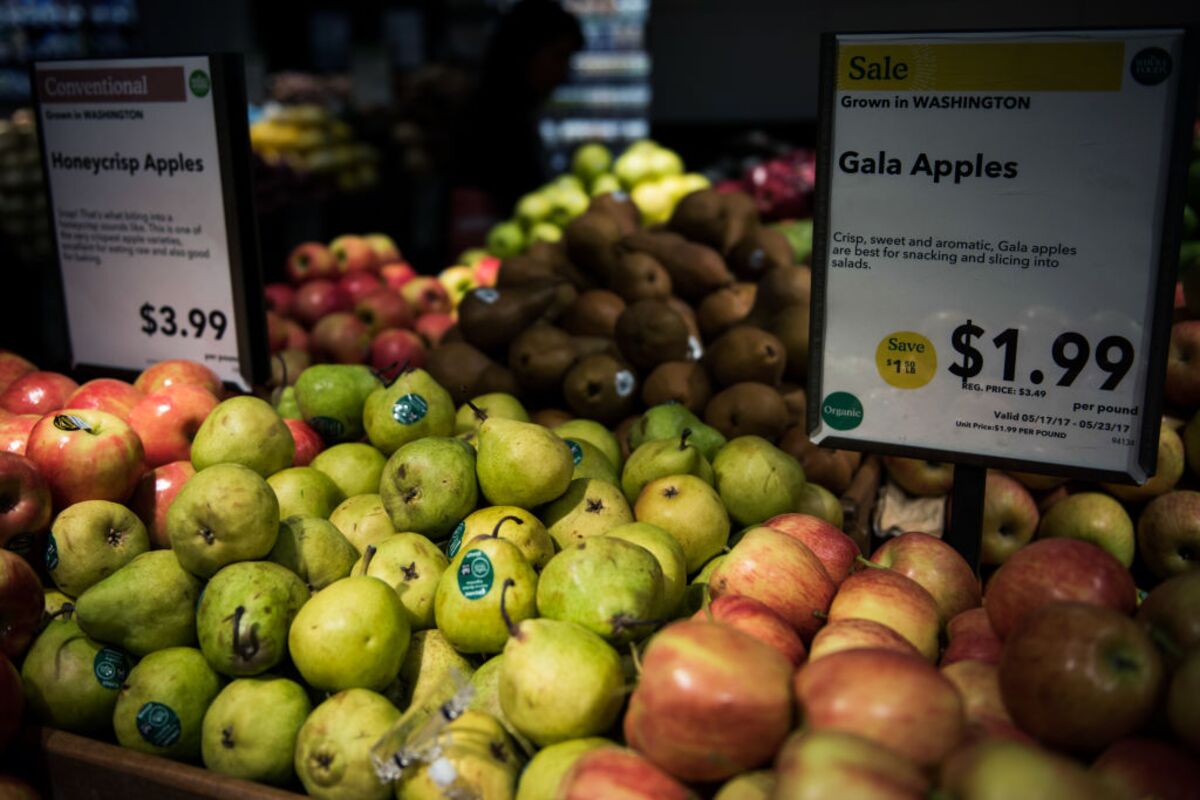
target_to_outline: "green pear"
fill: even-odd
[[[151,549],[146,526],[133,512],[120,504],[104,500],[86,500],[72,505],[61,512],[54,520],[47,543],[46,566],[51,579],[68,596],[77,597],[85,590],[122,567],[138,555]]]
[[[291,465],[294,457],[295,443],[289,428],[271,405],[261,399],[248,394],[224,400],[212,410],[198,429],[192,442],[190,453],[191,462],[198,473],[211,466],[222,464],[238,464],[254,471],[264,478]]]
[[[70,605],[73,611],[75,602],[74,599],[55,589],[44,588],[44,611],[43,618],[47,620],[59,617],[64,607]]]
[[[117,646],[138,657],[167,647],[191,645],[196,641],[196,608],[202,582],[184,570],[171,550],[154,550],[137,556],[128,564],[84,592],[75,603],[76,619],[81,629],[90,637],[106,644]]]
[[[688,618],[704,607],[710,597],[708,587],[711,574],[724,560],[727,554],[723,552],[710,560],[703,567],[693,578],[686,588],[684,595],[674,613],[675,618]]]
[[[656,615],[663,611],[663,573],[656,558],[647,549],[627,541],[608,537],[595,537],[564,549],[548,562],[539,579],[536,599],[539,612],[545,618],[575,622],[614,643],[623,643],[642,638],[651,631]]]
[[[198,649],[187,647],[168,647],[145,656],[130,672],[118,696],[113,713],[113,726],[118,744],[142,752],[182,761],[197,762],[201,755],[202,725],[205,713],[220,691],[221,680]]]
[[[435,541],[442,541],[451,533],[457,523],[476,508],[478,493],[475,472],[476,465],[473,451],[466,445],[452,438],[431,436],[407,444],[395,451],[386,463],[380,485],[380,497],[397,531],[420,533]]]
[[[268,557],[270,561],[283,566],[294,573],[313,591],[318,591],[341,579],[350,575],[359,553],[331,522],[314,517],[294,516],[281,521],[276,542]]]
[[[686,555],[688,574],[695,572],[727,545],[730,529],[729,516],[715,489],[696,476],[682,475],[656,479],[644,487],[634,507],[634,515],[637,521],[650,523],[667,531],[680,543]]]
[[[608,747],[618,747],[613,741],[600,737],[585,737],[565,740],[543,748],[529,761],[521,775],[515,800],[556,800],[560,783],[570,769],[581,756],[593,750]]]
[[[651,553],[658,562],[663,574],[662,606],[652,615],[658,619],[664,619],[673,615],[674,610],[682,599],[687,586],[686,556],[680,543],[665,530],[649,523],[634,522],[610,530],[605,536],[629,542],[641,546]]]
[[[380,481],[386,458],[381,452],[369,444],[358,442],[346,442],[326,449],[316,455],[309,466],[322,472],[330,478],[347,498],[362,494],[378,493]]]
[[[742,436],[729,441],[718,453],[713,462],[716,488],[731,518],[742,526],[755,525],[776,515],[795,511],[799,503],[805,482],[804,470],[798,461],[763,438],[756,436]]]
[[[459,687],[454,679],[454,671],[462,681],[470,679],[474,671],[470,663],[452,647],[441,632],[435,629],[414,632],[407,652],[401,667],[395,690],[397,707],[407,709],[421,706],[432,712],[451,699]]]
[[[624,677],[620,657],[615,649],[596,634],[573,622],[549,619],[529,619],[515,626],[505,647],[500,679],[500,700],[506,717],[522,734],[541,746],[600,734],[612,726],[624,703],[625,695]]]
[[[79,734],[106,738],[111,730],[113,712],[119,691],[133,665],[132,659],[122,650],[101,644],[87,637],[73,619],[55,619],[47,625],[30,647],[21,666],[21,675],[26,700],[34,716],[48,726]]]
[[[722,785],[713,800],[771,800],[776,784],[775,772],[769,769],[765,769],[739,774]]]
[[[382,502],[380,495],[375,492],[348,497],[330,515],[329,520],[357,550],[360,554],[365,553],[367,547],[372,544],[377,544],[397,532]]]
[[[257,677],[237,679],[228,684],[212,702],[202,721],[201,752],[205,767],[214,772],[237,778],[280,786],[288,785],[294,777],[294,753],[299,732],[312,709],[306,690],[294,681],[269,675]]]
[[[599,449],[609,460],[615,469],[620,469],[622,462],[622,452],[621,447],[615,435],[600,423],[593,420],[581,419],[573,419],[556,426],[553,430],[555,434],[565,439],[570,438],[579,441],[584,441]]]
[[[573,481],[563,495],[543,509],[541,513],[542,519],[549,533],[560,549],[565,549],[590,537],[603,535],[614,528],[634,521],[633,513],[621,490],[615,484],[596,479],[582,478]]]
[[[840,529],[844,522],[844,512],[840,501],[834,494],[824,487],[812,482],[806,482],[801,492],[795,509],[797,513],[807,514],[821,518]]]
[[[598,448],[584,440],[563,437],[571,451],[574,467],[572,475],[573,480],[583,477],[600,479],[619,485],[620,481],[617,471],[610,460]]]
[[[293,662],[306,682],[314,688],[332,692],[350,688],[385,689],[397,676],[409,643],[411,634],[406,613],[395,591],[384,581],[368,576],[352,576],[337,581],[317,593],[300,609],[291,626],[288,643]]]
[[[696,446],[687,442],[692,432],[686,427],[678,439],[659,439],[648,441],[632,452],[624,467],[621,478],[621,486],[629,503],[635,503],[643,487],[653,479],[674,475],[695,475],[710,485],[714,484],[714,474],[711,466]]]
[[[464,541],[468,542],[481,535],[498,536],[515,544],[535,570],[540,570],[554,554],[554,543],[542,522],[529,511],[515,506],[490,506],[475,511],[466,517],[452,535],[446,553],[451,559],[457,555]]]
[[[571,481],[574,464],[570,450],[564,441],[542,426],[531,423],[496,418],[487,420],[480,426],[478,452],[476,467],[481,491],[492,505],[513,505],[528,509],[550,502],[564,493]]]
[[[492,657],[483,663],[471,677],[470,682],[474,690],[474,695],[469,703],[468,708],[488,714],[497,720],[525,753],[530,754],[536,751],[537,747],[528,739],[518,732],[504,714],[500,699],[500,676],[503,663],[503,654]]]
[[[422,762],[405,771],[394,789],[397,800],[439,800],[450,797],[500,799],[513,797],[521,764],[513,743],[500,723],[492,717],[479,711],[468,710],[439,731],[434,745],[440,752],[439,758],[432,764]]]
[[[278,500],[280,517],[284,518],[296,515],[303,515],[326,519],[345,498],[340,488],[324,473],[312,467],[291,467],[271,475],[267,480]]]
[[[503,418],[529,422],[529,414],[519,400],[511,394],[496,392],[478,396],[460,406],[456,415],[455,433],[464,433],[476,430],[483,421],[489,418]]]
[[[383,695],[364,689],[350,689],[334,695],[316,707],[302,726],[297,739],[294,760],[295,771],[308,795],[319,800],[390,800],[393,787],[379,780],[370,758],[372,748],[400,718],[400,713]]]
[[[499,653],[503,648],[509,632],[504,615],[521,621],[537,614],[535,602],[537,574],[514,544],[498,537],[482,536],[471,541],[442,574],[435,597],[435,617],[438,627],[457,651],[464,653]]]
[[[326,444],[359,440],[363,435],[364,405],[370,393],[380,387],[379,378],[365,365],[346,365],[322,364],[308,367],[301,372],[295,383],[296,399],[303,419],[319,433]]]
[[[290,385],[284,387],[279,391],[278,396],[274,403],[274,407],[278,415],[283,419],[303,420],[303,415],[299,407],[298,400],[296,394],[295,387]]]
[[[375,545],[370,545],[366,553],[352,567],[352,575],[369,575],[380,579],[394,588],[407,615],[410,628],[415,631],[434,627],[434,597],[442,573],[449,564],[449,560],[435,544],[424,536],[414,533],[398,533]]]
[[[279,564],[268,562],[241,562],[224,567],[206,585],[197,610],[197,628],[200,648],[214,669],[225,675],[237,677],[253,676],[272,669],[286,657],[288,633],[294,616],[311,596],[307,586],[296,574]]]
[[[662,439],[677,439],[685,428],[691,430],[690,440],[710,462],[726,441],[725,437],[717,430],[703,422],[684,406],[674,401],[655,406],[647,410],[632,427],[629,434],[631,449],[636,451],[644,442]]]
[[[201,577],[210,577],[222,567],[233,562],[265,558],[274,546],[279,527],[279,502],[267,481],[249,468],[236,464],[218,464],[199,471],[186,482],[169,507],[166,517],[166,529],[174,552],[185,569]]]
[[[423,369],[413,369],[402,374],[390,385],[376,389],[368,397],[363,410],[363,420],[370,443],[386,455],[390,455],[407,443],[426,437],[450,437],[455,431],[455,408],[450,394]]]

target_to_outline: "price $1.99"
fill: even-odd
[[[218,309],[206,311],[199,308],[192,308],[187,311],[185,319],[178,319],[175,308],[169,305],[155,306],[147,301],[140,307],[139,312],[143,323],[141,327],[142,332],[148,336],[160,335],[170,337],[201,338],[208,334],[215,340],[221,340],[225,333],[228,325],[226,314]]]
[[[1132,366],[1135,356],[1133,344],[1127,338],[1117,335],[1105,336],[1093,345],[1085,335],[1071,330],[1059,335],[1050,346],[1050,356],[1056,366],[1063,370],[1055,385],[1070,388],[1092,360],[1107,376],[1098,389],[1111,392],[1119,385]],[[965,381],[978,375],[984,368],[984,353],[976,346],[978,338],[987,336],[985,330],[968,319],[953,330],[950,343],[961,358],[947,368],[950,372]],[[991,343],[1003,355],[1002,380],[1009,382],[1016,380],[1020,331],[1009,327],[990,339]],[[1041,369],[1033,369],[1028,375],[1029,382],[1039,384],[1046,378]]]

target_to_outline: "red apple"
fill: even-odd
[[[375,252],[367,240],[360,236],[352,235],[344,235],[336,238],[330,243],[329,248],[333,254],[340,274],[358,271],[367,271],[374,272],[379,269],[379,261]]]
[[[883,460],[890,478],[909,494],[920,496],[938,496],[948,494],[952,488],[954,469],[952,463],[932,461],[895,456],[884,456]]]
[[[21,726],[25,702],[20,674],[14,665],[5,654],[0,654],[0,753],[4,752],[8,746],[15,738]],[[8,791],[9,787],[5,785],[6,776],[0,776],[0,798],[19,800],[20,795]]]
[[[28,373],[13,381],[4,392],[0,394],[0,407],[13,414],[45,414],[65,407],[66,400],[80,386],[68,376],[54,372],[36,371]]]
[[[45,595],[39,579],[32,566],[22,556],[0,548],[0,653],[15,661],[24,654],[40,626],[45,605]]]
[[[992,627],[998,637],[1004,640],[1015,630],[1026,615],[1046,604],[1058,601],[1076,601],[1100,605],[1128,615],[1135,609],[1136,588],[1129,572],[1109,553],[1096,545],[1076,539],[1053,538],[1036,541],[1019,550],[994,573],[987,586],[984,602]]]
[[[405,284],[419,274],[406,262],[401,261],[382,265],[380,273],[385,285],[397,291]]]
[[[474,268],[474,278],[477,285],[487,287],[494,286],[497,282],[501,265],[501,259],[489,255],[481,258]]]
[[[1008,474],[1030,490],[1036,492],[1043,492],[1052,490],[1061,486],[1066,483],[1068,479],[1064,477],[1052,476],[1035,473],[1015,471],[1009,471]]]
[[[397,377],[402,367],[425,368],[427,356],[423,341],[415,332],[405,329],[390,329],[379,332],[371,342],[370,365],[381,374],[385,383],[389,383]]]
[[[290,350],[307,351],[309,348],[309,335],[299,323],[291,319],[286,319],[284,323],[287,336],[285,347],[280,352],[284,350]]]
[[[809,661],[827,656],[840,651],[854,649],[884,649],[918,657],[922,657],[920,651],[902,635],[886,625],[869,619],[848,618],[828,622],[815,636],[812,641],[809,654]]]
[[[986,609],[981,607],[967,610],[952,618],[946,626],[948,641],[947,647],[943,652],[940,664],[944,667],[963,660],[975,660],[995,664],[999,663],[1003,644],[992,628]]]
[[[1006,639],[999,669],[999,682],[1005,706],[1018,726],[1045,744],[1061,749],[1094,752],[1140,729],[1151,717],[1163,685],[1164,668],[1159,654],[1145,632],[1125,614],[1099,605],[1077,602],[1051,602],[1029,613]]]
[[[349,295],[339,286],[330,280],[318,279],[303,284],[297,291],[293,306],[295,318],[311,328],[320,319],[330,314],[349,310],[352,304]]]
[[[758,527],[747,532],[710,575],[708,587],[712,597],[717,598],[727,594],[747,596],[762,602],[786,620],[806,642],[810,641],[822,624],[821,615],[828,611],[837,588],[816,555],[798,540],[770,528]]]
[[[34,426],[42,417],[37,414],[21,414],[19,415],[8,415],[0,420],[0,452],[9,452],[21,455],[25,453],[28,437]]]
[[[175,384],[149,395],[130,412],[129,424],[142,442],[146,468],[153,468],[170,462],[189,459],[192,440],[203,421],[219,402],[211,392],[200,386],[189,384]]]
[[[182,359],[173,359],[159,362],[149,367],[139,375],[134,384],[143,394],[151,394],[174,384],[192,384],[201,386],[212,392],[214,396],[221,397],[223,392],[223,386],[219,377],[208,367],[198,362]]]
[[[329,361],[344,364],[360,364],[366,362],[370,351],[370,333],[366,324],[353,314],[348,312],[337,312],[321,318],[314,327],[312,333],[312,348],[318,360]]]
[[[1029,490],[1020,482],[1000,472],[989,470],[986,477],[980,563],[993,565],[1002,563],[1018,549],[1031,541],[1037,528],[1040,516],[1038,506]]]
[[[940,762],[959,744],[965,729],[963,703],[954,684],[924,659],[887,650],[853,649],[838,652],[810,662],[798,670],[795,677],[796,698],[807,729],[815,731],[836,730],[856,734],[882,745],[922,766],[930,766]]]
[[[394,290],[382,288],[361,299],[355,306],[355,313],[368,327],[371,333],[375,334],[389,328],[406,328],[412,325],[411,313],[406,302]]]
[[[1171,729],[1182,743],[1196,752],[1200,753],[1200,650],[1193,650],[1184,659],[1171,678],[1166,699],[1166,715]]]
[[[264,296],[268,310],[272,311],[285,318],[290,316],[295,295],[295,289],[287,283],[269,283],[264,286]]]
[[[55,509],[60,510],[83,500],[98,499],[122,502],[130,496],[143,469],[143,448],[138,436],[127,423],[108,413],[91,409],[66,409],[58,413],[45,416],[34,426],[29,438],[26,454],[49,483]]]
[[[1167,355],[1166,373],[1163,386],[1164,396],[1168,403],[1180,409],[1192,410],[1200,405],[1200,320],[1188,320],[1172,324]]]
[[[418,317],[431,313],[448,313],[453,309],[448,293],[435,276],[417,276],[410,280],[401,287],[401,294],[410,307],[413,316]]]
[[[928,660],[935,662],[938,656],[939,612],[935,599],[918,583],[894,570],[875,566],[850,575],[840,586],[829,609],[828,618],[830,622],[847,619],[869,619],[890,627],[906,639]]]
[[[794,732],[785,743],[778,756],[775,769],[776,785],[772,798],[869,798],[873,800],[918,800],[927,796],[931,787],[931,781],[915,763],[868,739],[838,730]]]
[[[796,667],[805,660],[806,652],[803,642],[787,622],[775,612],[759,601],[739,595],[726,595],[717,598],[693,615],[692,619],[712,621],[729,625],[750,635],[777,650]]]
[[[302,420],[284,418],[284,422],[292,433],[295,444],[295,452],[292,463],[292,467],[308,466],[318,453],[324,449],[324,442],[315,429]]]
[[[288,336],[287,327],[284,318],[269,309],[266,313],[268,347],[270,352],[274,353],[287,347]]]
[[[1153,574],[1161,579],[1196,569],[1200,564],[1200,491],[1178,490],[1166,493],[1152,500],[1141,513],[1137,523],[1137,548],[1141,559]]]
[[[861,551],[856,542],[837,527],[818,517],[807,514],[792,513],[779,515],[766,521],[763,525],[791,536],[807,546],[821,561],[834,584],[840,584],[849,573]]]
[[[419,316],[413,327],[425,340],[431,348],[440,344],[446,333],[456,324],[454,318],[446,313],[430,313]]]
[[[28,373],[36,371],[37,367],[31,362],[19,355],[7,350],[0,349],[0,393],[7,389],[10,384],[18,378]]]
[[[965,720],[968,726],[1012,725],[1013,722],[1003,702],[999,684],[999,670],[997,665],[981,661],[967,660],[941,667],[941,671],[955,686],[963,700]]]
[[[361,271],[344,274],[337,283],[350,297],[352,304],[356,304],[365,297],[381,289],[386,288],[383,282],[374,273]]]
[[[1171,577],[1159,584],[1146,596],[1138,607],[1135,619],[1161,650],[1170,669],[1177,667],[1185,653],[1200,649],[1200,571],[1194,570]]]
[[[162,465],[145,473],[139,481],[129,505],[146,526],[153,548],[170,549],[171,543],[166,528],[166,515],[172,501],[189,478],[196,473],[190,461],[182,460]]]
[[[642,657],[642,676],[630,699],[624,723],[625,740],[635,749],[675,777],[685,781],[717,781],[769,762],[791,728],[791,663],[775,649],[728,625],[687,619],[669,625],[651,639]]]
[[[337,262],[332,252],[324,244],[317,242],[305,242],[295,247],[289,255],[286,264],[287,275],[292,282],[298,284],[315,279],[326,279],[334,277],[338,274]]]
[[[1173,744],[1148,738],[1125,738],[1112,743],[1092,765],[1092,771],[1098,775],[1123,798],[1154,798],[1158,800],[1193,800],[1200,785],[1200,762],[1184,750]]]
[[[0,452],[0,546],[17,536],[42,532],[49,526],[51,514],[51,498],[48,485],[33,463],[24,456],[7,452]]]
[[[555,796],[557,800],[612,800],[617,797],[623,800],[694,800],[696,795],[669,775],[634,751],[615,747],[602,747],[580,756],[562,778]]]
[[[107,412],[126,420],[132,408],[144,397],[143,393],[131,384],[121,380],[102,378],[83,383],[65,402],[63,406],[73,408],[91,408]]]
[[[922,532],[908,532],[889,540],[872,555],[871,561],[889,568],[915,581],[928,591],[937,604],[940,622],[943,626],[958,613],[981,605],[981,589],[979,581],[971,567],[954,548],[938,538]]]
[[[397,246],[391,237],[382,233],[370,233],[362,237],[371,248],[375,255],[377,262],[382,265],[399,262],[403,259]]]

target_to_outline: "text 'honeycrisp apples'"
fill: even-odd
[[[1160,395],[1178,249],[1184,138],[1196,85],[1191,41],[1179,29],[997,33],[827,35],[822,54],[822,154],[816,222],[812,330],[808,423],[814,441],[828,446],[896,452],[943,460],[1144,482],[1155,463]]]
[[[188,358],[208,365],[225,381],[246,387],[265,376],[267,352],[248,163],[248,138],[241,61],[235,57],[202,56],[176,58],[48,62],[35,64],[33,80],[74,364],[137,371],[166,358]]]

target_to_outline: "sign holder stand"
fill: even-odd
[[[979,573],[986,478],[986,468],[973,464],[955,463],[948,524],[943,538],[966,560],[975,573]]]

